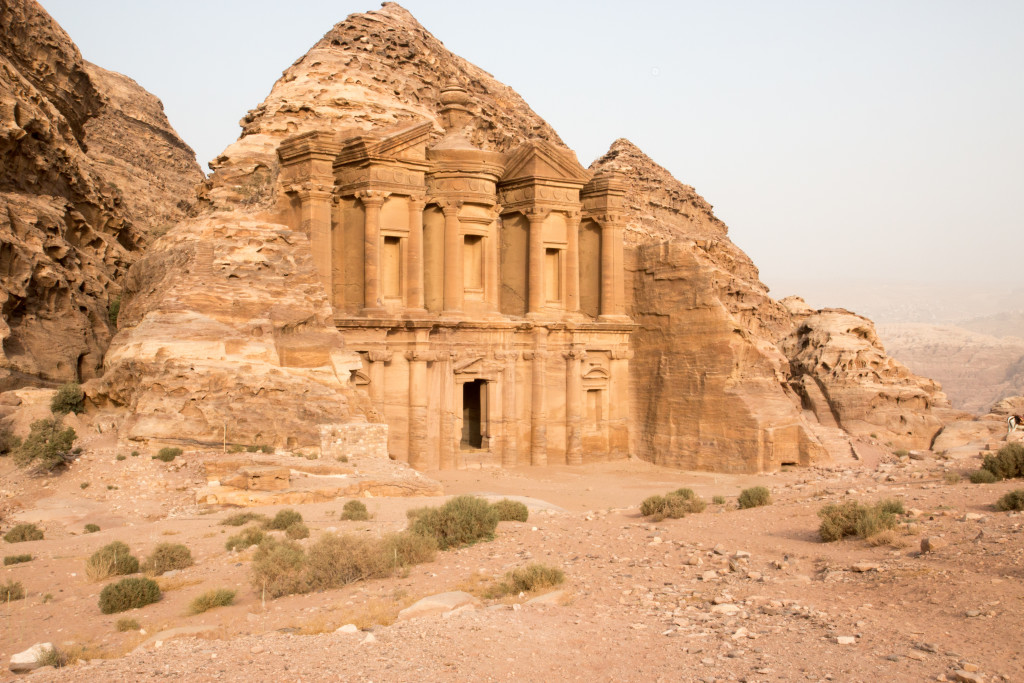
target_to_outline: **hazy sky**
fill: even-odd
[[[407,0],[403,4],[447,47],[517,90],[587,165],[619,137],[626,137],[712,203],[734,241],[752,257],[775,295],[807,294],[813,305],[844,304],[814,300],[815,282],[960,282],[994,290],[1022,287],[1024,273],[1024,1],[883,1],[551,2],[439,2]],[[176,0],[168,3],[131,0],[41,0],[91,62],[128,75],[163,100],[171,124],[196,151],[202,166],[238,137],[238,120],[266,96],[279,74],[346,15],[378,8],[369,1]]]

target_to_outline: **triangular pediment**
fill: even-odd
[[[458,361],[454,365],[453,370],[455,374],[478,374],[483,368],[483,356]]]
[[[582,167],[572,153],[543,140],[532,140],[513,151],[509,156],[502,182],[505,183],[532,178],[584,184],[590,180],[591,174]]]
[[[426,147],[433,124],[429,122],[422,122],[402,129],[381,139],[373,152],[375,156],[382,157],[413,160],[424,160]]]

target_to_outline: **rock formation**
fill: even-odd
[[[163,113],[161,102],[130,80],[85,62],[70,39],[34,0],[0,0],[0,154],[4,161],[0,168],[0,328],[0,389],[31,383],[85,379],[99,375],[103,354],[113,333],[107,309],[120,293],[120,281],[154,229],[165,229],[192,211],[193,186],[203,178],[190,148],[178,138]]]
[[[935,379],[941,383],[953,406],[959,409],[983,414],[996,402],[1006,397],[1024,394],[1024,338],[1012,336],[994,336],[955,325],[932,325],[921,323],[884,324],[878,328],[888,351],[913,371]]]
[[[429,333],[458,329],[453,322],[410,316],[401,278],[391,284],[401,299],[395,321],[378,324],[389,312],[361,298],[379,275],[364,266],[364,247],[375,260],[382,245],[365,237],[357,247],[358,269],[334,258],[340,227],[371,236],[368,206],[388,197],[350,191],[354,181],[390,182],[403,199],[389,238],[400,246],[422,222],[409,219],[426,174],[438,173],[429,160],[487,157],[501,192],[506,155],[513,167],[529,153],[531,178],[543,175],[543,163],[553,162],[573,178],[564,198],[570,218],[581,188],[595,178],[622,178],[597,184],[623,201],[599,219],[624,228],[627,312],[635,325],[628,349],[609,349],[608,357],[629,368],[629,443],[637,456],[676,466],[741,472],[774,469],[786,463],[808,464],[828,456],[840,428],[910,446],[929,442],[940,426],[934,410],[946,404],[939,389],[886,357],[867,319],[783,304],[772,299],[749,258],[728,239],[726,228],[703,199],[623,139],[585,173],[552,130],[513,91],[451,53],[398,5],[386,2],[381,10],[348,17],[284,72],[265,101],[242,119],[243,136],[216,159],[201,195],[207,214],[175,228],[132,270],[126,288],[126,313],[107,360],[107,373],[91,394],[133,411],[126,428],[134,438],[214,440],[227,421],[240,441],[259,439],[278,445],[311,445],[319,423],[386,418],[411,434],[414,410],[380,379],[367,407],[346,383],[353,361],[334,322],[361,344],[378,344],[369,329],[424,329],[406,354],[364,352],[364,361],[381,368],[421,361],[465,371],[459,352],[422,347]],[[555,401],[549,413],[536,386],[572,385],[577,351],[561,353],[544,369],[545,350],[496,354],[468,349],[497,378],[508,357],[525,360],[500,382],[533,383],[532,422],[513,427],[528,441],[546,440],[575,438],[569,409]],[[560,304],[559,335],[587,329],[587,312]],[[551,325],[543,315],[501,322],[519,333]],[[468,220],[491,227],[496,218],[482,212]],[[353,304],[365,321],[338,307],[340,300]],[[307,401],[287,402],[295,391],[307,391]],[[458,126],[441,114],[458,109]],[[443,247],[445,260],[463,252]],[[438,192],[436,179],[422,187]],[[355,370],[364,384],[375,380]],[[358,285],[358,297],[344,291]],[[553,289],[546,300],[560,301]]]

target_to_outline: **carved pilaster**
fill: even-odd
[[[365,210],[364,239],[364,308],[368,311],[378,311],[383,308],[381,299],[380,286],[380,210],[389,193],[376,190],[364,190],[356,193],[356,197],[362,202]]]

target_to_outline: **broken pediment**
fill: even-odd
[[[362,134],[341,141],[341,150],[335,161],[335,166],[358,164],[362,162],[392,160],[424,164],[426,148],[433,125],[429,122],[423,122],[404,127],[389,134],[381,135]]]
[[[506,166],[506,170],[501,182],[506,185],[531,180],[559,181],[581,186],[591,180],[591,174],[580,165],[574,154],[543,140],[531,140],[515,150],[509,155]]]

